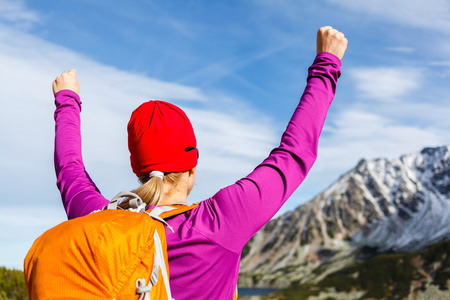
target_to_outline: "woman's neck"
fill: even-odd
[[[187,194],[185,190],[184,194],[182,191],[175,191],[170,193],[166,192],[164,193],[164,197],[160,204],[158,205],[167,205],[176,203],[181,202],[186,202],[187,200]]]
[[[186,202],[188,194],[189,194],[191,189],[189,183],[189,174],[186,172],[180,176],[179,180],[174,184],[168,182],[164,182],[164,195],[163,199],[159,205],[166,205],[181,202]]]

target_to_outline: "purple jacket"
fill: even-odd
[[[319,138],[329,107],[335,94],[336,84],[340,74],[340,59],[329,53],[322,53],[317,56],[309,70],[306,88],[296,109],[283,135],[279,146],[271,151],[270,155],[247,176],[239,180],[234,184],[220,190],[212,197],[202,201],[195,209],[169,220],[169,224],[174,228],[175,234],[166,229],[172,294],[176,300],[209,299],[232,299],[238,277],[241,251],[249,239],[264,225],[270,220],[305,178],[316,158]],[[55,95],[56,112],[55,165],[58,187],[61,191],[62,201],[69,219],[85,215],[106,205],[109,201],[103,197],[85,170],[81,152],[80,118],[81,102],[77,94],[68,90],[62,90]]]

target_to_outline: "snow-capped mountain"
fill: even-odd
[[[347,261],[355,259],[351,254],[365,246],[378,252],[394,251],[401,252],[415,251],[438,241],[450,239],[450,145],[434,148],[425,148],[421,152],[402,156],[398,159],[378,159],[369,161],[361,160],[355,168],[340,178],[328,188],[309,202],[271,221],[250,240],[243,252],[241,264],[241,285],[271,285],[284,286],[293,281],[303,282],[314,279],[313,270],[325,262],[336,261],[335,268],[341,267]]]

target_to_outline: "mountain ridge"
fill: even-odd
[[[325,190],[310,201],[268,223],[250,240],[243,252],[241,263],[240,286],[265,286],[286,287],[293,281],[308,282],[320,279],[311,272],[325,262],[336,261],[336,270],[358,259],[356,249],[369,249],[373,252],[409,252],[419,250],[438,241],[450,239],[450,161],[450,146],[424,148],[421,152],[403,155],[395,159],[380,158],[372,160],[363,159],[351,170],[341,176]]]

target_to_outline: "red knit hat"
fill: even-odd
[[[150,101],[142,104],[132,113],[128,126],[128,144],[132,169],[137,176],[144,175],[156,170],[163,172],[180,172],[189,170],[197,166],[198,152],[196,148],[196,140],[192,125],[184,112],[178,107],[172,104],[161,101]]]

